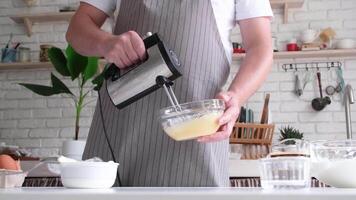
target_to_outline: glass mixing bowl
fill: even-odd
[[[199,137],[204,136],[210,135],[216,132],[219,128],[218,120],[223,114],[225,109],[225,105],[223,101],[218,99],[213,99],[209,100],[206,100],[181,104],[178,106],[173,106],[161,109],[160,112],[160,121],[163,128],[166,133],[174,140],[179,141],[194,139]]]
[[[318,179],[326,184],[334,187],[345,188],[356,188],[356,140],[336,140],[332,141],[315,141],[311,143],[311,155],[312,165],[311,174]]]
[[[260,175],[261,181],[261,185],[263,189],[293,189],[306,188],[310,186],[310,179],[311,181],[310,172],[310,158],[304,157],[299,157],[293,156],[291,157],[283,157],[263,158],[259,160]]]
[[[27,176],[27,172],[11,170],[0,169],[0,188],[8,188],[21,187],[24,181],[26,176]]]

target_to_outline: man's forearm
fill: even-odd
[[[81,3],[76,13],[72,19],[66,35],[67,40],[79,54],[87,56],[103,57],[107,61],[114,64],[120,68],[125,68],[143,61],[146,57],[146,51],[144,43],[141,37],[134,31],[128,31],[119,35],[114,35],[104,32],[100,28],[105,21],[107,16],[104,12],[86,3]]]
[[[272,65],[272,60],[273,54],[269,47],[265,48],[262,44],[261,46],[257,46],[252,48],[247,52],[246,56],[241,64],[239,71],[233,80],[228,90],[234,92],[239,100],[241,105],[245,103],[251,95],[253,95],[263,83],[267,77]]]
[[[66,35],[67,40],[73,47],[79,53],[86,56],[103,56],[102,47],[101,49],[100,44],[103,44],[106,39],[112,35],[100,29],[100,27],[106,19],[106,15],[102,13],[96,13],[101,16],[94,19],[90,16],[87,15],[87,8],[79,8],[81,9],[74,15],[72,19]]]

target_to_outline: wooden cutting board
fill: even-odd
[[[269,106],[270,94],[266,94],[265,100],[264,102],[264,106],[262,112],[261,120],[261,124],[267,124],[268,122],[268,118]]]

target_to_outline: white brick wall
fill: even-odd
[[[44,156],[58,155],[60,152],[61,141],[74,137],[74,114],[73,103],[70,98],[57,96],[46,98],[36,95],[21,87],[16,83],[23,82],[30,82],[40,84],[50,84],[49,78],[51,70],[28,70],[26,71],[16,70],[14,71],[0,71],[0,142],[4,142],[27,148],[35,155]],[[18,13],[29,13],[58,11],[59,8],[68,5],[77,5],[79,0],[38,0],[35,6],[30,8],[25,5],[23,0],[0,0],[0,47],[4,47],[8,39],[11,32],[14,33],[13,42],[22,41],[23,45],[32,49],[32,60],[37,62],[39,55],[39,45],[48,43],[63,48],[66,46],[65,35],[68,25],[66,22],[34,24],[33,28],[33,36],[27,37],[23,25],[15,24],[6,16]],[[83,139],[87,137],[91,120],[94,110],[95,102],[90,104],[87,108],[83,109],[80,136]],[[95,93],[91,93],[88,100],[96,100]],[[77,83],[72,83],[70,88],[75,88]],[[104,27],[108,30],[108,26]]]
[[[61,141],[74,137],[74,115],[73,104],[69,98],[61,97],[54,97],[44,98],[31,93],[16,84],[20,82],[29,82],[45,84],[49,83],[50,70],[34,70],[30,71],[0,71],[0,142],[19,145],[29,149],[35,155],[44,156],[59,155]],[[264,85],[249,101],[248,106],[256,110],[256,120],[261,116],[259,112],[262,108],[264,94],[268,92],[272,94],[271,101],[271,107],[273,119],[278,126],[290,124],[305,132],[307,138],[331,139],[345,137],[344,112],[339,98],[334,96],[335,101],[323,111],[318,113],[313,111],[310,107],[310,100],[318,95],[313,84],[309,84],[303,96],[299,98],[293,94],[294,84],[294,73],[286,73],[280,69],[280,65],[286,62],[293,62],[293,60],[281,60],[275,62],[272,72]],[[274,10],[275,16],[272,26],[274,32],[279,39],[279,48],[284,50],[284,42],[293,37],[297,37],[300,31],[307,28],[324,28],[330,26],[337,30],[337,38],[356,38],[356,0],[307,0],[302,9],[290,10],[289,24],[282,24],[281,10]],[[3,47],[7,41],[10,33],[14,33],[14,41],[23,41],[25,46],[31,47],[33,60],[38,60],[40,44],[49,43],[61,47],[66,47],[64,35],[67,28],[67,23],[47,23],[34,25],[33,29],[34,33],[31,37],[27,37],[22,25],[14,24],[6,15],[22,12],[38,12],[57,11],[62,5],[77,4],[79,0],[38,0],[35,7],[29,8],[20,0],[0,0],[0,46]],[[340,59],[344,64],[346,82],[351,83],[356,89],[356,58],[349,59]],[[83,110],[81,137],[86,138],[94,110],[95,102]],[[356,131],[356,106],[353,104],[353,127]],[[236,73],[238,63],[234,62],[232,69],[232,74]],[[238,40],[239,36],[238,31],[232,35]],[[95,100],[96,94],[92,92],[90,98]]]
[[[292,125],[304,131],[306,138],[313,139],[341,139],[346,138],[346,132],[344,108],[339,95],[332,96],[332,104],[328,106],[324,111],[317,112],[312,109],[310,104],[312,99],[319,96],[315,81],[307,86],[302,97],[298,97],[293,93],[295,76],[293,72],[284,72],[281,68],[282,63],[289,63],[307,61],[317,61],[338,60],[343,63],[344,75],[346,83],[350,83],[356,91],[356,58],[314,58],[316,59],[275,60],[272,72],[269,76],[267,81],[264,85],[249,101],[246,106],[251,108],[258,112],[256,116],[260,117],[260,111],[263,106],[263,95],[266,93],[271,93],[272,111],[273,122],[277,124],[277,129],[285,125]],[[282,12],[279,10],[274,10],[275,15],[272,26],[273,32],[278,39],[278,46],[280,50],[285,50],[285,45],[287,41],[293,37],[298,38],[300,31],[308,28],[319,29],[330,27],[334,28],[337,33],[336,40],[344,38],[351,38],[356,39],[356,1],[348,0],[307,0],[302,9],[291,10],[289,14],[289,22],[286,24],[282,24]],[[241,41],[238,27],[232,33],[232,40],[237,41]],[[326,78],[327,72],[322,73],[322,82],[324,89],[330,83]],[[356,117],[355,112],[356,106],[352,105],[353,128],[356,126]],[[237,71],[239,63],[235,61],[232,68],[232,75]],[[337,82],[332,82],[335,86]]]

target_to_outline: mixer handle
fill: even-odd
[[[135,64],[127,68],[129,69],[125,70],[120,70],[113,62],[109,67],[106,74],[106,79],[111,78],[113,82],[114,81],[118,80],[121,77],[141,64],[142,63]],[[159,37],[157,33],[156,33],[152,35],[151,35],[144,39],[143,40],[145,47],[147,56],[146,61],[148,58],[147,49],[157,44],[162,42]],[[145,62],[144,60],[143,62]]]

